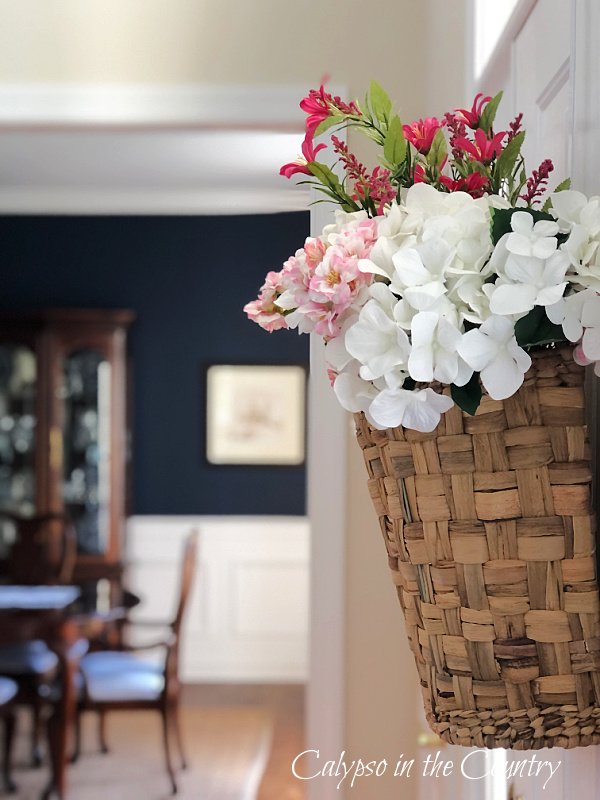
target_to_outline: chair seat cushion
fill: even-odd
[[[0,706],[4,706],[14,699],[18,691],[18,685],[12,679],[5,677],[0,677]]]
[[[49,649],[45,642],[37,640],[23,642],[0,646],[0,674],[16,677],[34,675],[44,675],[53,671],[58,665],[58,656]]]
[[[83,675],[88,697],[92,702],[105,703],[136,701],[153,701],[159,698],[164,687],[163,669],[158,665],[126,652],[114,651],[102,651],[88,654],[81,660],[81,671]]]

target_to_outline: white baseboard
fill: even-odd
[[[143,598],[136,616],[141,619],[168,619],[172,617],[177,593],[179,562],[182,542],[189,530],[195,527],[200,533],[199,568],[185,623],[180,677],[187,682],[302,682],[308,678],[309,523],[305,517],[156,517],[137,516],[129,519],[127,532],[128,586]]]

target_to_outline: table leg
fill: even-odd
[[[69,733],[72,729],[76,711],[76,700],[75,679],[77,667],[77,660],[69,657],[68,653],[62,652],[57,647],[55,651],[59,657],[59,680],[60,694],[48,721],[48,742],[51,771],[50,781],[42,796],[42,800],[47,800],[55,793],[59,800],[67,800],[67,752]]]

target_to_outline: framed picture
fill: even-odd
[[[294,365],[210,365],[206,373],[206,457],[209,463],[219,465],[301,465],[305,459],[305,428],[306,372],[305,367]]]

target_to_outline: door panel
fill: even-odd
[[[597,147],[599,132],[598,92],[600,77],[597,67],[600,32],[600,14],[595,0],[537,0],[522,25],[511,37],[500,40],[505,52],[496,52],[490,61],[493,68],[484,72],[486,84],[476,84],[476,90],[490,92],[505,87],[505,110],[498,122],[502,125],[519,111],[524,112],[524,126],[527,131],[524,153],[529,171],[538,166],[542,159],[550,157],[556,167],[549,182],[551,188],[575,171],[577,187],[591,194],[600,194],[600,178],[590,181],[590,171],[598,167]],[[600,747],[537,751],[536,758],[562,764],[545,788],[540,777],[518,777],[514,779],[515,796],[528,800],[562,800],[567,797],[582,800],[597,800],[600,780]],[[534,754],[507,751],[508,761],[529,758]],[[485,800],[496,800],[503,795],[498,791],[493,794],[489,790]],[[596,145],[587,147],[591,128]],[[521,10],[532,3],[521,0]],[[508,792],[508,780],[503,791]]]

